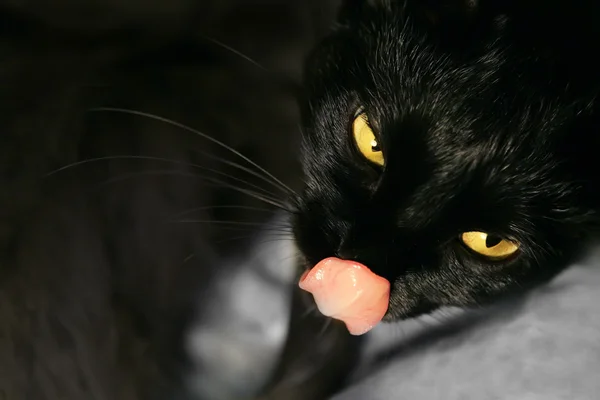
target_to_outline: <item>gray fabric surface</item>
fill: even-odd
[[[288,333],[293,280],[295,275],[293,259],[295,249],[290,240],[273,240],[271,232],[261,232],[257,237],[249,254],[235,255],[218,274],[208,293],[199,294],[198,316],[187,337],[186,347],[195,367],[188,380],[192,392],[202,398],[217,400],[251,398],[259,393],[268,382],[279,359]]]

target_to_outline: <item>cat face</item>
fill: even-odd
[[[587,205],[585,178],[577,175],[578,132],[590,124],[581,98],[565,95],[566,80],[540,78],[548,75],[549,65],[530,55],[526,39],[521,46],[511,39],[511,19],[506,16],[473,17],[473,2],[464,2],[462,23],[460,29],[450,29],[452,20],[440,21],[432,10],[411,8],[410,2],[355,1],[343,6],[340,22],[334,32],[320,44],[307,62],[305,81],[308,100],[304,107],[302,160],[306,182],[293,223],[295,236],[308,268],[328,256],[359,261],[392,283],[390,305],[386,319],[408,318],[444,305],[465,306],[478,305],[548,280],[564,268],[577,247],[594,211]]]

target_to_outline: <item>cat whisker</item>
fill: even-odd
[[[215,173],[215,174],[226,177],[238,182],[243,183],[270,196],[275,197],[275,194],[259,186],[242,179],[215,169],[192,163],[174,160],[167,158],[152,156],[115,155],[117,156],[109,156],[93,158],[78,161],[56,169],[50,172],[45,175],[46,178],[71,168],[73,168],[87,164],[105,161],[118,160],[130,160],[153,161],[161,162],[193,168]],[[220,161],[225,162],[225,160],[216,159]],[[250,171],[259,176],[254,171]]]
[[[188,262],[194,258],[195,258],[195,254],[193,253],[189,255],[183,260],[182,264],[184,264]]]
[[[229,151],[235,155],[241,158],[265,174],[270,178],[283,190],[288,192],[290,194],[296,195],[295,191],[288,186],[265,169],[240,152],[228,145],[216,139],[211,136],[200,131],[192,128],[186,125],[170,119],[156,115],[135,110],[120,108],[104,107],[88,109],[92,112],[109,112],[120,113],[143,117],[164,123],[176,127],[194,134],[212,142],[213,143]]]
[[[214,242],[220,244],[224,243],[231,242],[238,240],[246,240],[255,237],[255,235],[245,235],[241,236],[237,236],[224,239]],[[257,244],[265,244],[273,242],[282,241],[293,240],[290,238],[285,237],[285,235],[281,235],[284,237],[269,240],[261,241],[257,242]]]
[[[258,241],[257,244],[265,244],[277,242],[288,241],[294,241],[293,237],[291,233],[283,232],[272,232],[267,235],[272,237],[271,239]],[[232,241],[239,240],[249,239],[255,237],[255,235],[247,235],[232,237],[220,240],[215,243],[224,243]]]
[[[264,66],[252,58],[238,50],[212,37],[202,34],[201,33],[201,37],[210,42],[216,45],[221,48],[222,48],[235,55],[246,61],[260,69],[266,72],[271,72]]]
[[[151,175],[155,176],[160,175],[174,175],[193,178],[202,180],[214,185],[227,188],[249,196],[263,202],[274,206],[289,213],[293,213],[293,210],[289,209],[284,203],[274,198],[252,191],[252,190],[239,187],[222,180],[215,178],[197,175],[198,174],[186,173],[181,171],[165,170],[156,170],[152,171],[144,171],[120,176],[103,182],[102,185],[107,185],[146,175]]]
[[[255,207],[239,205],[214,205],[208,206],[199,207],[183,211],[172,216],[171,218],[181,217],[201,211],[221,209],[228,209],[243,210],[263,212],[269,213],[273,213],[274,210],[266,208]]]
[[[390,330],[394,331],[392,333],[394,339],[399,340],[406,338],[407,335],[405,330],[402,324],[391,324],[389,325],[393,328]]]
[[[189,220],[182,220],[168,221],[174,223],[182,223],[187,224],[191,223],[196,224],[207,223],[219,225],[227,225],[241,227],[253,227],[264,228],[269,230],[273,232],[280,232],[284,233],[287,232],[291,232],[290,227],[284,226],[270,226],[266,227],[264,223],[258,223],[242,221],[234,221],[212,220],[211,219],[205,220],[196,220],[193,219]]]
[[[220,229],[230,231],[241,232],[245,232],[254,233],[254,230],[248,227],[233,226],[229,226],[225,225],[226,226],[221,226]],[[248,236],[251,237],[251,236],[252,235]]]
[[[319,337],[324,336],[333,321],[333,319],[329,317],[327,317],[324,322],[323,326],[317,336]]]
[[[262,71],[267,73],[272,79],[274,75],[274,81],[281,83],[284,88],[289,88],[297,96],[301,95],[302,92],[301,87],[293,78],[285,74],[281,74],[269,69],[241,51],[214,38],[206,35],[201,35],[204,39],[247,62]]]
[[[260,228],[262,229],[261,236],[270,237],[285,236],[289,236],[291,239],[293,231],[291,227],[281,226],[279,230],[266,227]]]
[[[300,314],[299,318],[302,319],[306,318],[317,311],[317,306],[315,305],[310,305],[304,312]]]
[[[248,235],[237,237],[235,238],[241,239],[248,238],[252,238],[256,236],[256,229],[250,226],[243,226],[224,223],[228,221],[208,221],[202,222],[197,223],[203,223],[210,224],[219,225],[221,229],[248,233]],[[280,234],[282,238],[289,236],[289,233],[284,231],[275,231],[274,233]],[[227,241],[231,239],[230,238],[223,240],[223,241]],[[257,243],[263,243],[262,241]],[[221,241],[217,242],[220,243]]]
[[[267,177],[250,169],[232,161],[226,160],[221,158],[202,151],[196,151],[196,153],[201,154],[205,157],[215,160],[243,171],[249,174],[258,178],[282,191],[286,194],[294,194],[296,193],[291,193],[282,188],[277,184]]]

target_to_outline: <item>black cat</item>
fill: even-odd
[[[386,320],[409,318],[442,306],[476,306],[544,282],[563,270],[598,226],[598,168],[595,163],[599,123],[596,100],[599,86],[597,68],[598,6],[590,2],[480,1],[364,1],[345,1],[336,30],[318,46],[308,61],[305,76],[306,98],[303,115],[302,161],[307,185],[298,200],[299,210],[294,217],[294,232],[308,267],[329,256],[357,260],[393,283]]]
[[[295,201],[299,208],[292,218],[295,237],[307,269],[329,256],[359,261],[392,283],[389,307],[384,320],[391,321],[417,316],[443,306],[476,307],[508,296],[521,294],[561,273],[597,233],[600,202],[600,172],[596,161],[599,138],[597,59],[600,9],[596,2],[461,0],[435,1],[349,0],[343,2],[336,27],[308,58],[304,79],[302,162],[306,185]],[[290,347],[310,348],[299,338]]]
[[[206,16],[206,9],[182,0],[168,16],[169,24],[156,23],[162,18],[94,18],[88,23],[58,14],[47,16],[17,6],[3,14],[3,42],[12,61],[3,67],[2,169],[0,295],[0,397],[11,399],[153,399],[183,395],[181,338],[189,322],[193,296],[224,257],[249,245],[233,241],[232,232],[216,225],[165,224],[166,220],[184,210],[201,207],[198,219],[226,221],[245,217],[258,225],[267,219],[247,211],[261,204],[219,185],[223,178],[241,173],[221,147],[183,135],[179,129],[138,115],[87,112],[96,106],[130,107],[167,116],[214,133],[296,187],[299,177],[292,157],[296,136],[281,134],[293,130],[294,113],[280,97],[264,102],[265,82],[249,87],[246,73],[223,76],[222,60],[199,43],[188,15]],[[358,260],[393,283],[387,320],[416,316],[443,305],[476,306],[547,281],[565,268],[598,227],[597,127],[598,6],[592,2],[488,1],[431,0],[425,1],[348,0],[342,5],[337,26],[308,59],[302,94],[303,122],[302,162],[305,186],[296,197],[275,199],[275,193],[255,192],[261,180],[244,177],[247,192],[291,211],[293,231],[306,268],[329,256]],[[352,368],[353,347],[339,323],[320,333],[321,323],[311,325],[297,306],[291,339],[268,399],[320,399],[338,388],[345,372]],[[71,163],[103,158],[41,180],[42,176]],[[163,176],[165,159],[176,160],[176,168]],[[211,185],[193,185],[188,178],[200,175]],[[96,185],[116,178],[124,180],[109,189]],[[236,28],[248,21],[247,13],[239,13]],[[303,367],[309,380],[293,381]],[[278,22],[283,15],[273,13],[264,21]],[[280,39],[269,30],[263,37]]]

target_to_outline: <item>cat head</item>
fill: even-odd
[[[406,318],[443,306],[471,306],[486,303],[504,295],[532,287],[553,277],[567,265],[595,216],[589,197],[583,155],[578,156],[580,132],[596,126],[587,93],[573,91],[568,70],[537,54],[536,39],[521,36],[523,31],[507,14],[473,1],[426,1],[347,0],[343,6],[337,26],[308,58],[305,75],[306,101],[304,105],[302,161],[306,181],[293,222],[294,235],[308,267],[329,256],[359,261],[392,283],[387,319]]]

